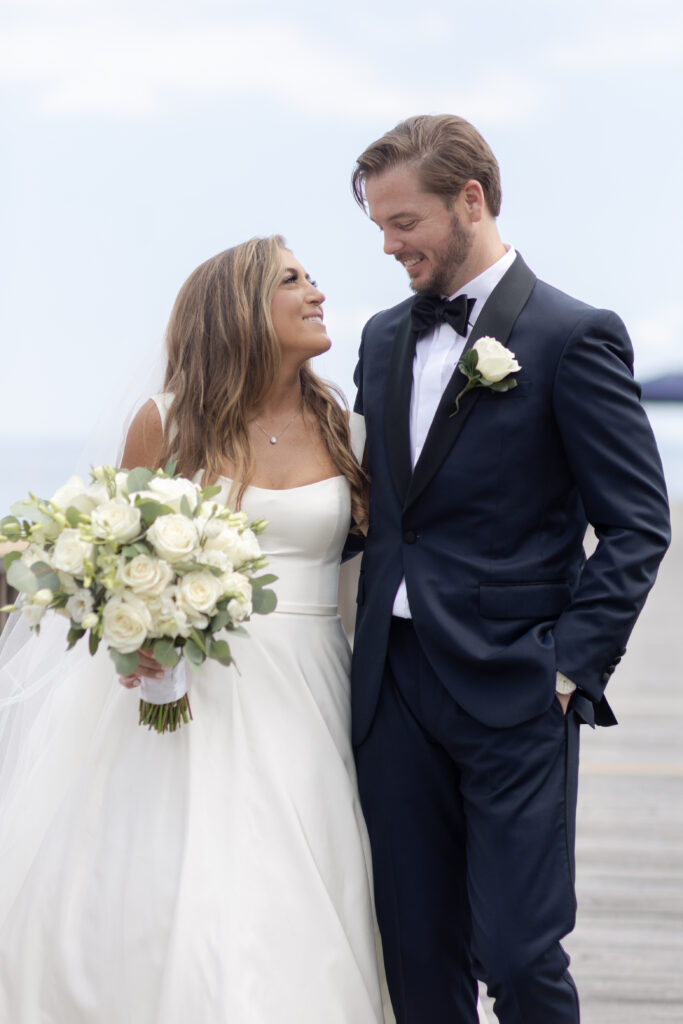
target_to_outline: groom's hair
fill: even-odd
[[[480,182],[489,212],[495,217],[499,215],[502,196],[499,165],[491,149],[477,130],[466,119],[453,115],[422,115],[408,118],[367,147],[357,160],[352,177],[352,187],[355,199],[362,208],[366,209],[365,184],[368,179],[400,165],[410,165],[416,168],[422,188],[426,191],[440,196],[448,207],[460,192],[467,181],[473,179]]]

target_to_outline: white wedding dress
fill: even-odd
[[[55,638],[61,619],[35,641],[34,659],[55,663],[66,681],[42,696],[38,710],[19,706],[22,721],[10,735],[12,744],[23,742],[24,769],[3,799],[0,844],[0,1021],[15,1024],[373,1024],[393,1019],[384,989],[373,914],[370,852],[357,793],[350,737],[349,647],[337,610],[338,565],[350,518],[349,490],[342,476],[278,492],[250,486],[242,503],[250,515],[270,521],[261,543],[277,581],[278,611],[248,622],[249,637],[229,636],[236,668],[210,662],[190,677],[190,696],[194,720],[174,734],[157,735],[137,725],[138,691],[121,688],[106,652],[92,658],[82,649],[62,654]]]

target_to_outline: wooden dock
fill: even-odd
[[[620,724],[615,729],[583,730],[577,835],[577,892],[579,907],[577,929],[565,942],[581,998],[582,1024],[683,1024],[683,506],[673,509],[674,542],[661,568],[659,578],[633,634],[626,657],[611,680],[607,694]],[[496,1019],[486,998],[485,1005],[492,1024]]]

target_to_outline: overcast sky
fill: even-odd
[[[368,143],[405,116],[425,112],[462,114],[478,126],[500,159],[503,182],[501,234],[519,249],[538,276],[592,303],[618,310],[633,335],[639,377],[683,367],[683,305],[679,243],[682,232],[683,5],[677,0],[510,0],[317,3],[258,0],[0,0],[1,216],[2,437],[86,438],[100,407],[127,381],[143,375],[162,343],[164,327],[179,286],[193,268],[212,254],[253,235],[281,232],[327,294],[326,313],[334,348],[317,366],[352,395],[351,378],[360,330],[367,315],[408,295],[405,272],[381,252],[381,235],[353,203],[348,182],[355,157]]]

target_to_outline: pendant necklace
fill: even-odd
[[[269,435],[267,431],[254,419],[252,422],[257,426],[268,439],[271,444],[275,445],[279,439],[302,411],[301,406],[294,415],[285,425],[278,434]]]

